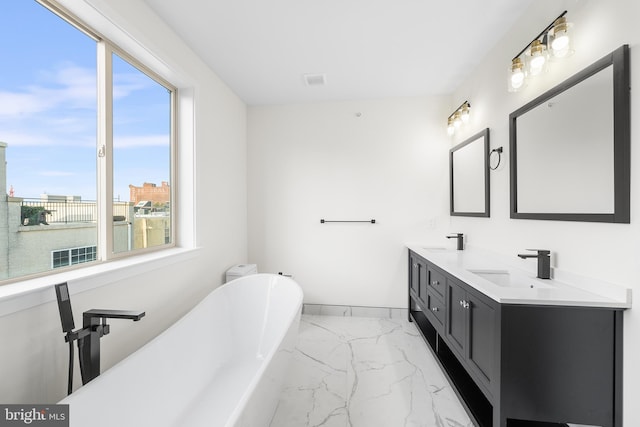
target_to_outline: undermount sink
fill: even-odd
[[[512,275],[508,270],[467,270],[470,272],[498,286],[504,287],[521,288],[530,288],[534,289],[549,288],[553,288],[553,286],[545,283],[537,279],[533,279],[522,275]]]
[[[422,249],[429,251],[437,252],[446,251],[447,249],[448,248],[440,247],[422,247]]]

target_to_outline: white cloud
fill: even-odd
[[[170,140],[169,135],[152,135],[130,136],[126,136],[118,137],[114,136],[114,147],[117,148],[149,147],[154,146],[164,146],[168,148]]]
[[[79,67],[73,64],[66,63],[52,71],[41,71],[35,84],[12,91],[0,91],[0,140],[7,143],[12,147],[27,146],[96,147],[96,82],[95,69]]]
[[[28,129],[10,130],[6,130],[4,123],[0,122],[0,141],[7,143],[10,147],[24,147],[29,146],[33,147],[42,146],[79,147],[96,147],[96,141],[95,132],[90,134],[72,133],[66,133],[62,131],[51,128],[44,128],[36,127]]]
[[[113,79],[113,95],[114,99],[119,99],[127,96],[136,91],[145,89],[156,83],[145,75],[141,73],[133,74],[135,73],[121,73],[119,74],[114,74]]]
[[[75,176],[76,174],[72,172],[66,171],[42,171],[38,173],[38,175],[52,177],[54,177]]]
[[[33,84],[16,91],[0,91],[0,118],[13,118],[18,117],[23,118],[60,108],[68,109],[79,108],[95,110],[97,93],[96,86],[96,69],[78,67],[72,64],[64,64],[52,72],[40,72],[40,84]]]
[[[50,98],[39,96],[39,94],[33,93],[20,93],[4,92],[0,92],[0,117],[11,117],[25,115],[30,115],[44,111],[51,108],[55,104]]]
[[[41,70],[36,83],[13,91],[0,91],[0,140],[12,146],[33,146],[96,147],[96,69],[80,67],[72,63],[65,63],[52,70]],[[157,83],[142,73],[130,72],[114,74],[114,98],[123,98],[139,90],[146,89]],[[169,135],[126,136],[114,138],[114,143],[117,148],[169,146]]]
[[[9,147],[16,146],[40,146],[53,145],[55,142],[47,135],[34,132],[8,131],[2,129],[0,132],[0,141],[7,143]]]

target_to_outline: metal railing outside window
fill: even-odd
[[[81,201],[65,199],[52,201],[39,199],[23,198],[21,205],[21,224],[26,226],[43,224],[94,223],[97,221],[98,215],[96,201]],[[130,222],[130,202],[113,202],[113,216],[119,220]]]

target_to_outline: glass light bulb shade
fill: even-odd
[[[455,131],[453,116],[450,116],[447,120],[447,131],[448,135],[453,135],[453,134]]]
[[[541,43],[540,40],[534,40],[526,54],[528,58],[528,70],[531,75],[536,75],[541,73],[545,64],[547,56],[547,51],[546,46]]]
[[[532,57],[529,64],[529,71],[531,75],[537,75],[541,73],[546,62],[546,58],[544,56],[540,55],[535,55],[537,56]]]
[[[555,52],[564,50],[569,44],[569,35],[565,33],[563,33],[554,38],[551,44],[552,50]]]
[[[526,74],[525,76],[524,64],[521,58],[514,58],[509,68],[508,79],[508,90],[511,92],[516,92],[524,86]]]
[[[514,89],[519,89],[524,83],[524,78],[525,78],[524,74],[525,73],[520,70],[518,70],[511,75],[511,84]]]
[[[462,107],[460,112],[462,121],[463,123],[467,123],[469,120],[470,112],[470,108],[468,104],[466,102]]]
[[[462,120],[460,112],[456,112],[454,116],[453,124],[455,128],[459,128],[462,124]]]
[[[551,53],[554,58],[563,58],[572,54],[573,52],[571,44],[572,44],[572,30],[573,24],[566,21],[566,17],[561,17],[556,20],[552,29],[548,33],[548,46]]]
[[[449,123],[447,127],[447,134],[451,136],[452,135],[453,135],[455,131],[455,127],[454,127],[453,123]]]

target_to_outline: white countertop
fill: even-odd
[[[466,248],[460,251],[419,244],[406,244],[408,248],[440,268],[499,303],[598,307],[611,308],[631,308],[631,289],[614,284],[566,273],[553,272],[552,279],[537,279],[535,273],[518,268],[501,256],[474,248]],[[488,272],[491,277],[503,276],[527,286],[500,286],[476,273]],[[536,259],[530,260],[535,270]]]

